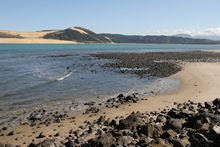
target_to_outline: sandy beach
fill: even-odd
[[[4,43],[8,44],[6,43],[13,44],[32,44],[30,43],[42,44],[46,43],[47,44],[74,44],[78,42],[72,41],[58,40],[54,39],[50,39],[36,38],[0,38],[0,43]]]
[[[175,91],[168,93],[156,95],[144,98],[144,100],[139,101],[136,103],[130,103],[122,105],[117,108],[104,108],[96,114],[91,116],[89,114],[83,115],[79,112],[79,113],[70,114],[68,118],[64,120],[59,123],[50,124],[49,126],[41,125],[35,126],[23,125],[19,127],[14,129],[14,134],[9,136],[6,135],[12,130],[10,128],[1,131],[1,134],[4,134],[0,139],[2,143],[19,144],[22,146],[26,146],[33,141],[40,142],[46,138],[35,139],[41,131],[47,138],[58,138],[59,140],[63,140],[67,137],[70,130],[72,129],[76,129],[86,121],[90,121],[95,120],[104,114],[108,118],[113,119],[119,116],[125,117],[129,114],[134,111],[138,111],[142,112],[149,111],[147,112],[161,110],[168,107],[173,107],[175,102],[184,102],[190,100],[195,102],[199,102],[210,101],[218,97],[219,97],[220,93],[219,89],[220,85],[220,75],[219,77],[220,69],[220,63],[184,63],[181,71],[167,78],[179,80],[181,81],[181,86]],[[56,133],[60,133],[55,137],[53,137]]]
[[[55,32],[53,31],[48,31],[32,32],[22,32],[6,30],[0,30],[0,33],[2,33],[10,35],[16,35],[21,37],[23,38],[0,38],[0,43],[4,43],[17,44],[29,44],[33,43],[40,44],[74,44],[79,42],[73,41],[62,40],[54,39],[47,39],[43,38],[43,36],[49,33]]]

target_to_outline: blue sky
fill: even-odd
[[[130,34],[157,34],[188,33],[197,34],[211,31],[220,33],[220,0],[0,0],[0,29],[3,30],[32,31],[47,29],[61,29],[76,26],[82,26],[90,29],[98,33],[103,32]]]

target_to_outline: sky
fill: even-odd
[[[220,35],[220,0],[0,0],[0,30],[34,31],[49,29],[63,29],[75,26],[81,26],[99,33],[104,33],[137,34],[145,35],[154,34],[174,34],[185,33],[194,35],[205,34],[215,34]]]

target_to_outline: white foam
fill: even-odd
[[[59,78],[57,78],[57,81],[61,81],[68,77],[73,73],[71,72],[69,72],[69,73]]]

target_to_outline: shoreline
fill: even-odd
[[[113,119],[116,117],[121,116],[124,118],[129,114],[134,111],[146,112],[147,111],[158,111],[158,109],[169,108],[174,107],[173,102],[184,102],[190,99],[192,101],[199,102],[210,101],[220,96],[220,91],[219,93],[218,87],[220,87],[220,77],[217,75],[220,71],[220,63],[185,63],[181,71],[167,78],[178,80],[182,81],[181,82],[181,87],[174,92],[158,95],[143,98],[145,100],[141,100],[136,103],[129,103],[121,105],[117,108],[103,108],[97,113],[92,115],[88,114],[82,115],[80,111],[75,114],[69,114],[68,118],[63,120],[59,123],[53,123],[48,126],[42,125],[34,126],[32,127],[28,125],[22,125],[14,130],[15,134],[11,136],[7,136],[7,133],[12,130],[0,131],[6,135],[0,137],[3,143],[19,144],[22,146],[26,146],[32,142],[33,138],[36,142],[40,142],[46,138],[38,139],[34,139],[41,131],[48,138],[51,134],[55,134],[59,131],[59,136],[55,137],[59,140],[65,140],[65,136],[66,138],[70,129],[77,129],[85,120],[88,121],[96,120],[98,118],[102,115],[104,115],[108,118]],[[34,134],[32,133],[34,130]],[[73,119],[71,118],[76,117]]]
[[[71,41],[61,40],[52,39],[36,38],[0,38],[0,44],[81,44],[83,43],[79,43],[75,41]]]

